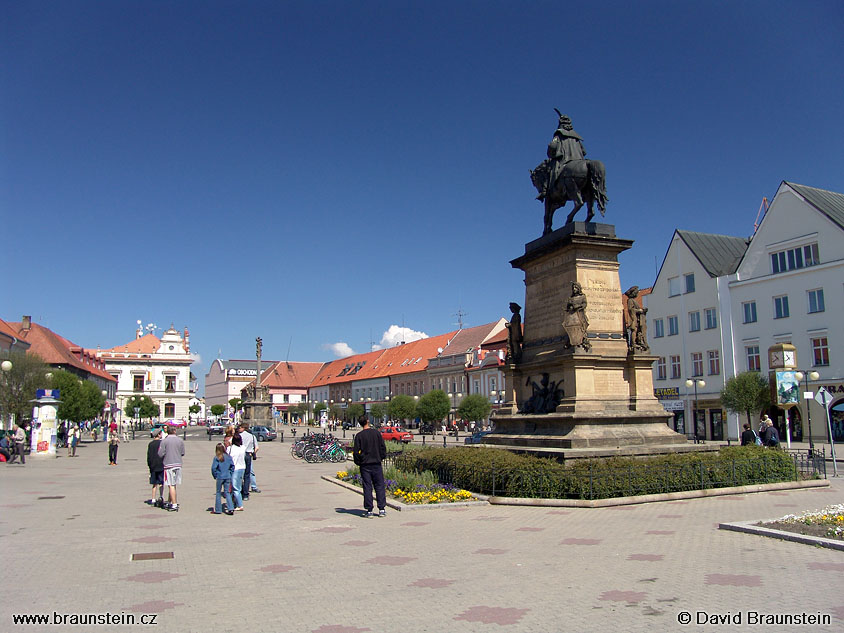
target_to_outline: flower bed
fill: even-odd
[[[759,522],[758,526],[806,535],[839,540],[844,541],[844,504],[830,505],[820,511],[809,511],[798,514],[787,515],[772,522]]]
[[[401,502],[412,505],[449,503],[476,500],[469,491],[447,484],[433,483],[433,473],[421,474],[415,476],[405,473],[395,473],[388,470],[385,476],[386,489],[389,494]],[[358,486],[363,486],[359,471],[356,467],[350,471],[339,471],[335,474],[337,479]],[[396,479],[389,477],[390,473],[397,477]]]

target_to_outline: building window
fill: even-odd
[[[664,357],[659,357],[656,364],[657,370],[657,380],[666,380],[667,375],[666,358]]]
[[[700,322],[700,311],[694,311],[689,313],[689,332],[696,332],[701,330]]]
[[[679,333],[678,320],[678,316],[669,316],[668,319],[668,336],[676,335]]]
[[[743,313],[743,323],[755,323],[757,320],[756,302],[754,301],[742,303]]]
[[[816,265],[820,263],[817,242],[809,245],[786,250],[771,254],[771,269],[774,274]]]
[[[692,375],[696,377],[703,375],[703,354],[698,352],[691,354],[692,367],[693,373]]]
[[[133,391],[138,392],[143,392],[145,387],[144,375],[133,375]]]
[[[671,379],[679,379],[681,376],[681,371],[680,356],[679,355],[670,357],[671,369]]]
[[[715,308],[709,308],[704,310],[705,316],[705,329],[713,329],[717,327],[717,314]]]
[[[810,313],[825,312],[824,296],[823,289],[808,290],[808,312]]]
[[[695,284],[694,273],[684,275],[685,289],[685,293],[691,293],[695,292]]]
[[[813,355],[813,366],[829,366],[829,355],[828,340],[825,336],[811,339]]]
[[[176,376],[168,375],[165,378],[165,392],[170,393],[175,393],[176,389]]]
[[[654,335],[655,338],[659,338],[664,336],[664,322],[661,318],[659,319],[655,319],[653,323]]]
[[[166,403],[164,407],[164,418],[171,418],[175,417],[175,403]]]
[[[782,295],[784,296],[774,297],[774,318],[777,319],[785,318],[789,317],[788,295]]]
[[[669,293],[669,297],[676,296],[681,294],[680,277],[668,278]]]
[[[747,367],[748,371],[759,371],[761,370],[759,345],[752,345],[745,348],[747,363]]]
[[[720,374],[720,354],[718,350],[709,350],[708,353],[709,375],[716,375]]]

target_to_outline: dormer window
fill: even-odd
[[[771,270],[773,274],[776,274],[802,268],[816,265],[820,263],[818,247],[817,243],[810,244],[777,252],[771,254]]]

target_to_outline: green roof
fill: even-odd
[[[794,190],[810,204],[836,224],[840,228],[844,229],[844,194],[824,190],[785,181],[783,182]]]
[[[678,234],[711,277],[717,277],[734,273],[748,246],[748,239],[739,237],[715,234],[702,233],[680,230],[676,230]]]

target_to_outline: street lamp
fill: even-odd
[[[0,365],[0,371],[7,376],[11,371],[13,367],[12,362],[8,360],[4,360]],[[0,418],[0,426],[5,426],[5,421]]]
[[[702,388],[706,385],[705,381],[701,379],[687,379],[685,383],[687,387],[694,387],[694,408],[693,415],[694,435],[695,443],[699,443],[697,419],[698,405],[698,385]]]
[[[813,396],[807,395],[810,393],[808,388],[809,380],[815,381],[819,379],[820,375],[817,371],[809,371],[805,372],[798,370],[795,374],[795,376],[799,382],[805,378],[805,383],[806,387],[804,393],[804,399],[806,403],[806,409],[809,440],[809,449],[811,453],[814,449],[811,427],[810,405],[809,401]]]

